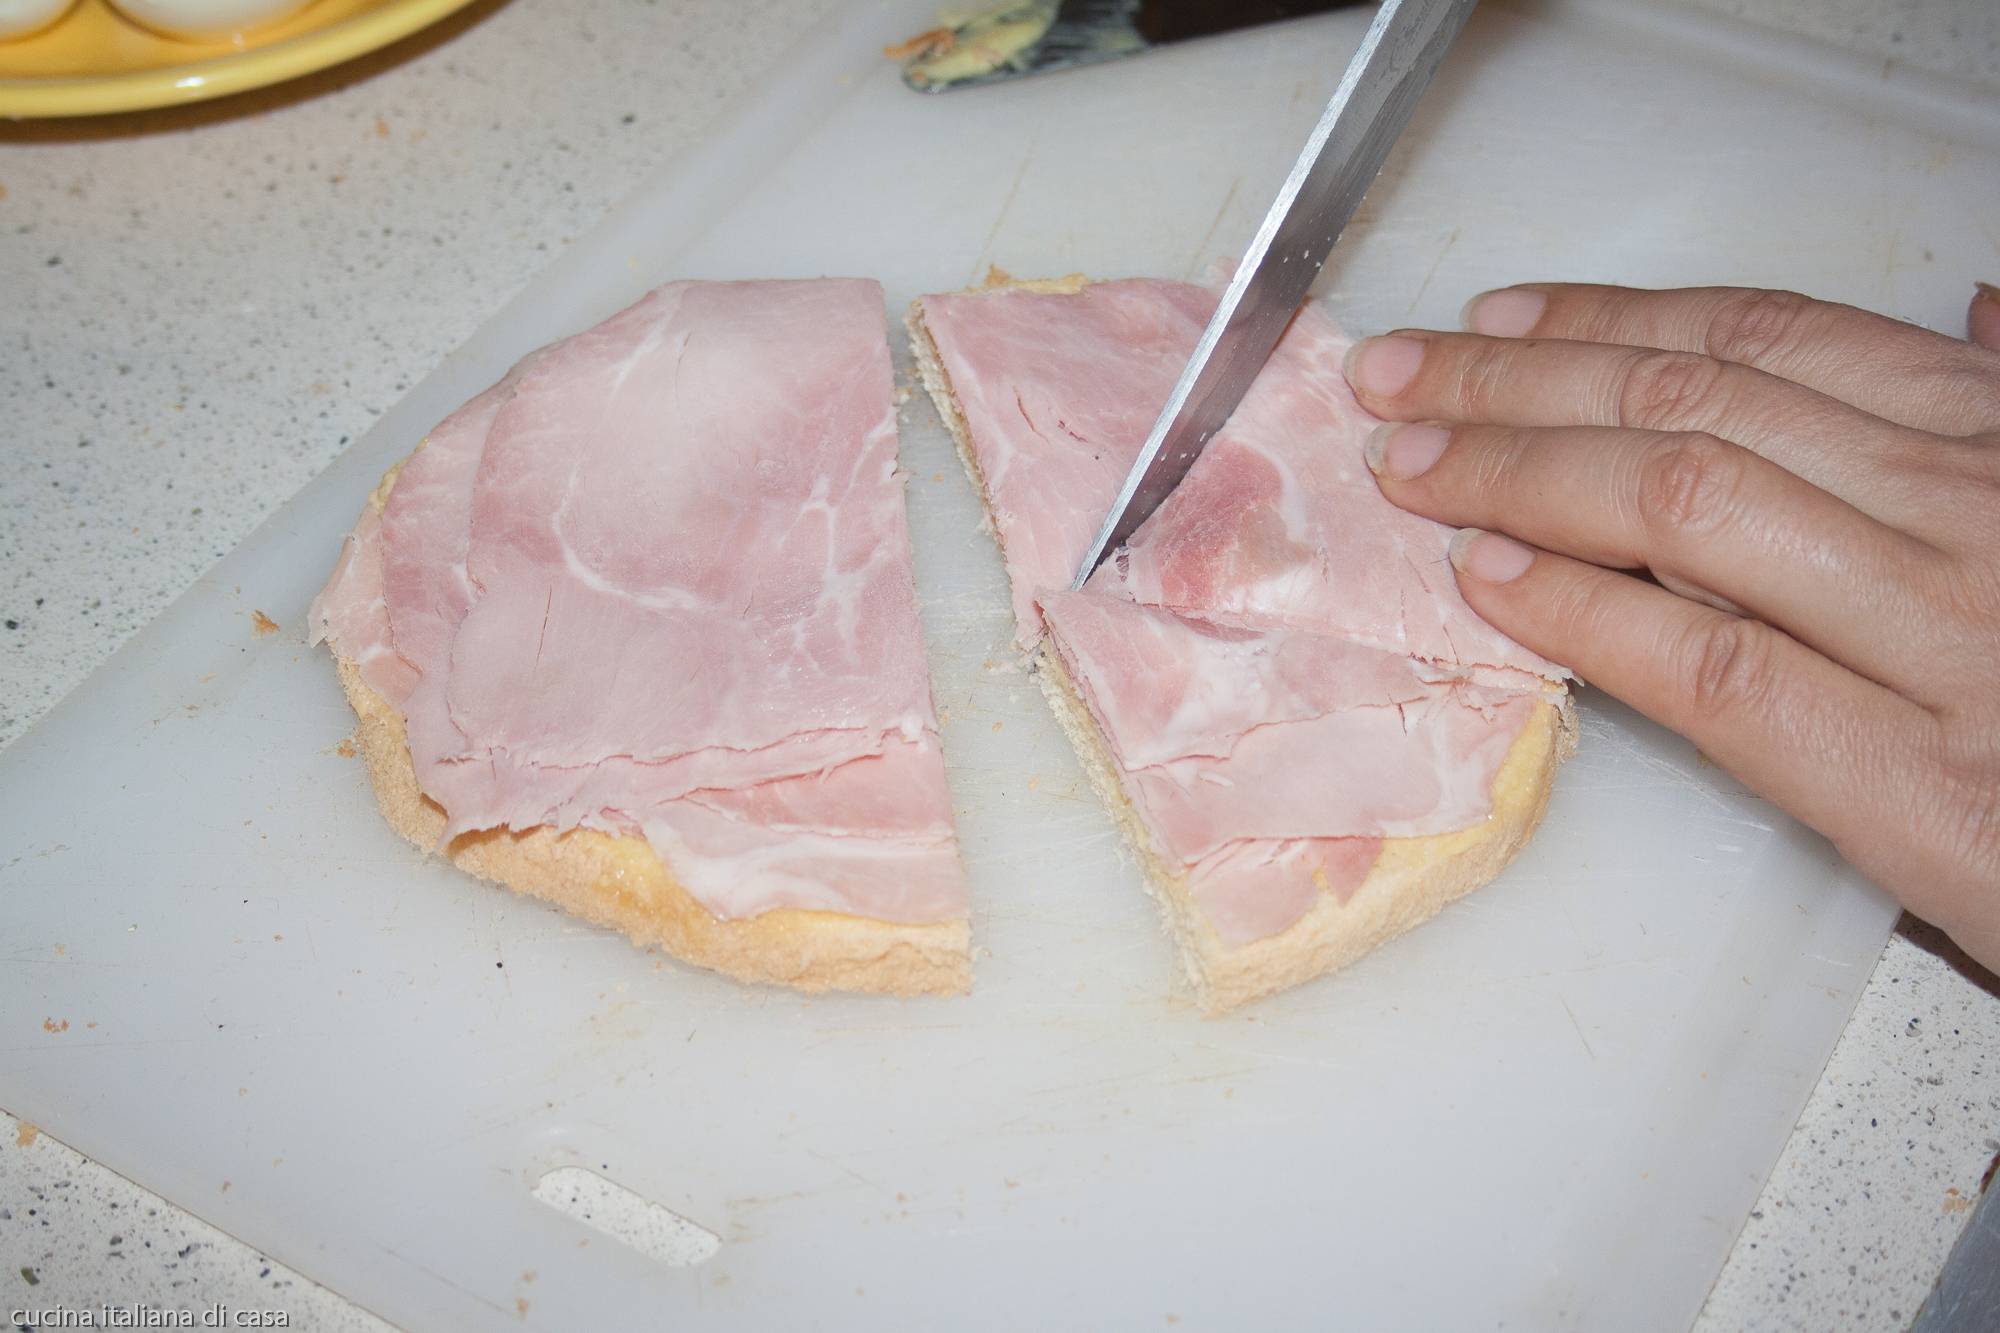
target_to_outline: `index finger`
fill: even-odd
[[[1527,284],[1482,294],[1468,303],[1462,321],[1471,332],[1504,337],[1534,336],[1695,352],[1768,372],[1818,391],[1890,421],[1942,434],[1965,435],[2000,428],[2000,355],[1980,346],[1849,306],[1812,299],[1793,292],[1723,287],[1650,290],[1586,284]]]

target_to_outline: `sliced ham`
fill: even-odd
[[[1428,664],[1343,639],[1291,630],[1222,627],[1089,589],[1043,596],[1050,645],[1076,684],[1120,769],[1121,786],[1160,851],[1187,876],[1189,888],[1227,943],[1238,944],[1281,930],[1303,915],[1321,891],[1346,898],[1365,876],[1384,837],[1415,837],[1464,829],[1489,816],[1493,781],[1530,712],[1534,695],[1439,676]]]
[[[385,597],[380,513],[370,506],[346,538],[329,580],[307,612],[313,643],[329,641],[341,656],[354,663],[368,686],[400,709],[418,683],[415,671],[391,643]]]
[[[376,530],[356,533],[342,568],[380,569],[378,594],[362,575],[336,575],[316,613],[343,655],[388,647],[415,680],[398,696],[420,785],[447,813],[450,835],[485,828],[586,827],[648,839],[685,888],[723,919],[800,906],[914,923],[962,918],[966,906],[915,604],[880,287],[869,281],[669,284],[595,328],[532,355],[492,389],[446,420],[401,470]]]
[[[1097,725],[1126,799],[1224,942],[1232,947],[1284,931],[1327,893],[1344,902],[1367,877],[1383,841],[1466,829],[1491,816],[1493,782],[1515,739],[1562,672],[1476,617],[1459,593],[1446,557],[1451,530],[1391,506],[1373,482],[1361,452],[1376,421],[1352,399],[1340,367],[1349,341],[1315,305],[1302,310],[1250,392],[1171,497],[1080,593],[1066,587],[1216,302],[1212,291],[1188,284],[1138,280],[1087,285],[1073,292],[1018,289],[922,298],[922,319],[965,421],[1012,583],[1020,644],[1031,648],[1044,634]]]
[[[1074,294],[1020,290],[925,296],[922,316],[966,420],[1010,578],[1020,647],[1032,648],[1041,635],[1036,599],[1043,589],[1066,587],[1214,307],[1215,295],[1194,285],[1137,280],[1089,284]]]
[[[1461,669],[1489,667],[1554,677],[1561,671],[1481,621],[1460,596],[1446,557],[1452,529],[1396,508],[1381,495],[1361,457],[1366,436],[1379,422],[1355,402],[1340,369],[1349,339],[1310,302],[1298,315],[1254,386],[1166,503],[1135,535],[1117,569],[1101,570],[1099,579],[1121,578],[1133,599],[1235,623],[1292,627],[1333,634]],[[1216,293],[1198,285],[1155,280],[1092,283],[1071,294],[1023,289],[925,296],[922,314],[969,429],[1013,586],[1020,641],[1027,648],[1040,637],[1039,594],[1067,586],[1216,303]]]
[[[1414,660],[1337,638],[1286,630],[1226,630],[1113,596],[1087,592],[1048,594],[1043,603],[1053,643],[1127,773],[1126,787],[1164,851],[1191,865],[1234,840],[1428,835],[1468,827],[1489,813],[1491,783],[1530,706],[1528,696],[1457,681],[1439,681]]]

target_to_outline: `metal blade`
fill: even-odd
[[[1221,429],[1257,376],[1384,161],[1447,50],[1473,8],[1476,0],[1385,0],[1312,134],[1252,241],[1088,552],[1072,585],[1080,588],[1106,555],[1120,547],[1179,483],[1210,438]]]

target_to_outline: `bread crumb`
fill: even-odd
[[[18,1124],[16,1139],[17,1147],[24,1148],[30,1147],[38,1137],[40,1132],[37,1126],[27,1121],[22,1121]]]
[[[515,1304],[518,1313],[521,1317],[525,1318],[530,1308],[530,1302],[524,1297],[516,1297]]]
[[[44,1031],[48,1033],[58,1033],[67,1031],[70,1025],[67,1019],[58,1020],[48,1016],[44,1021],[42,1026]]]
[[[1014,281],[1012,275],[995,264],[990,264],[982,284],[987,287],[997,287],[1011,285]]]
[[[253,610],[252,624],[254,632],[260,636],[267,636],[277,632],[281,626],[260,610]]]
[[[1003,722],[997,719],[991,726],[991,732],[998,733],[1003,729]]]
[[[390,135],[390,127],[384,118],[378,115],[375,119],[373,128],[375,136],[380,139],[387,139]]]
[[[334,754],[344,758],[355,758],[358,752],[352,736],[341,740],[334,748]]]

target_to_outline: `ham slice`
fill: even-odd
[[[368,686],[400,710],[417,684],[416,672],[391,644],[386,608],[381,513],[370,505],[345,539],[329,581],[309,607],[308,622],[313,629],[311,642],[330,641],[342,657],[355,664]]]
[[[960,919],[967,910],[915,601],[880,290],[872,281],[671,283],[597,327],[529,356],[506,379],[443,422],[400,472],[377,524],[364,517],[313,619],[403,713],[418,783],[448,814],[448,836],[487,828],[586,827],[647,839],[690,893],[725,920],[795,906],[915,923]]]
[[[1414,837],[1466,828],[1489,813],[1491,780],[1528,711],[1528,696],[1459,681],[1439,681],[1421,663],[1346,640],[1295,631],[1228,630],[1113,596],[1088,591],[1045,595],[1043,606],[1054,645],[1126,771],[1128,791],[1164,850],[1190,865],[1235,840],[1316,837]]]
[[[1513,743],[1563,673],[1482,621],[1460,596],[1446,556],[1451,530],[1391,506],[1375,485],[1361,454],[1375,420],[1352,399],[1340,367],[1349,341],[1315,305],[1301,311],[1253,388],[1171,497],[1080,593],[1066,586],[1216,302],[1213,292],[1190,284],[1134,279],[1059,291],[1019,289],[923,297],[920,315],[962,415],[1013,586],[1019,643],[1032,648],[1043,635],[1097,725],[1127,801],[1227,946],[1279,934],[1328,892],[1345,901],[1366,878],[1383,841],[1466,830],[1491,816],[1493,782]]]
[[[1469,671],[1487,667],[1557,678],[1561,670],[1491,628],[1462,600],[1447,563],[1450,528],[1394,507],[1381,495],[1362,459],[1361,447],[1377,421],[1354,400],[1340,368],[1350,340],[1311,302],[1298,315],[1258,380],[1178,488],[1132,539],[1115,572],[1136,600],[1235,623],[1300,628],[1339,636]],[[1020,644],[1031,648],[1041,633],[1035,603],[1042,590],[1066,587],[1218,300],[1209,288],[1158,279],[1091,283],[1073,293],[1009,290],[925,296],[922,316],[968,425],[1014,589]]]

